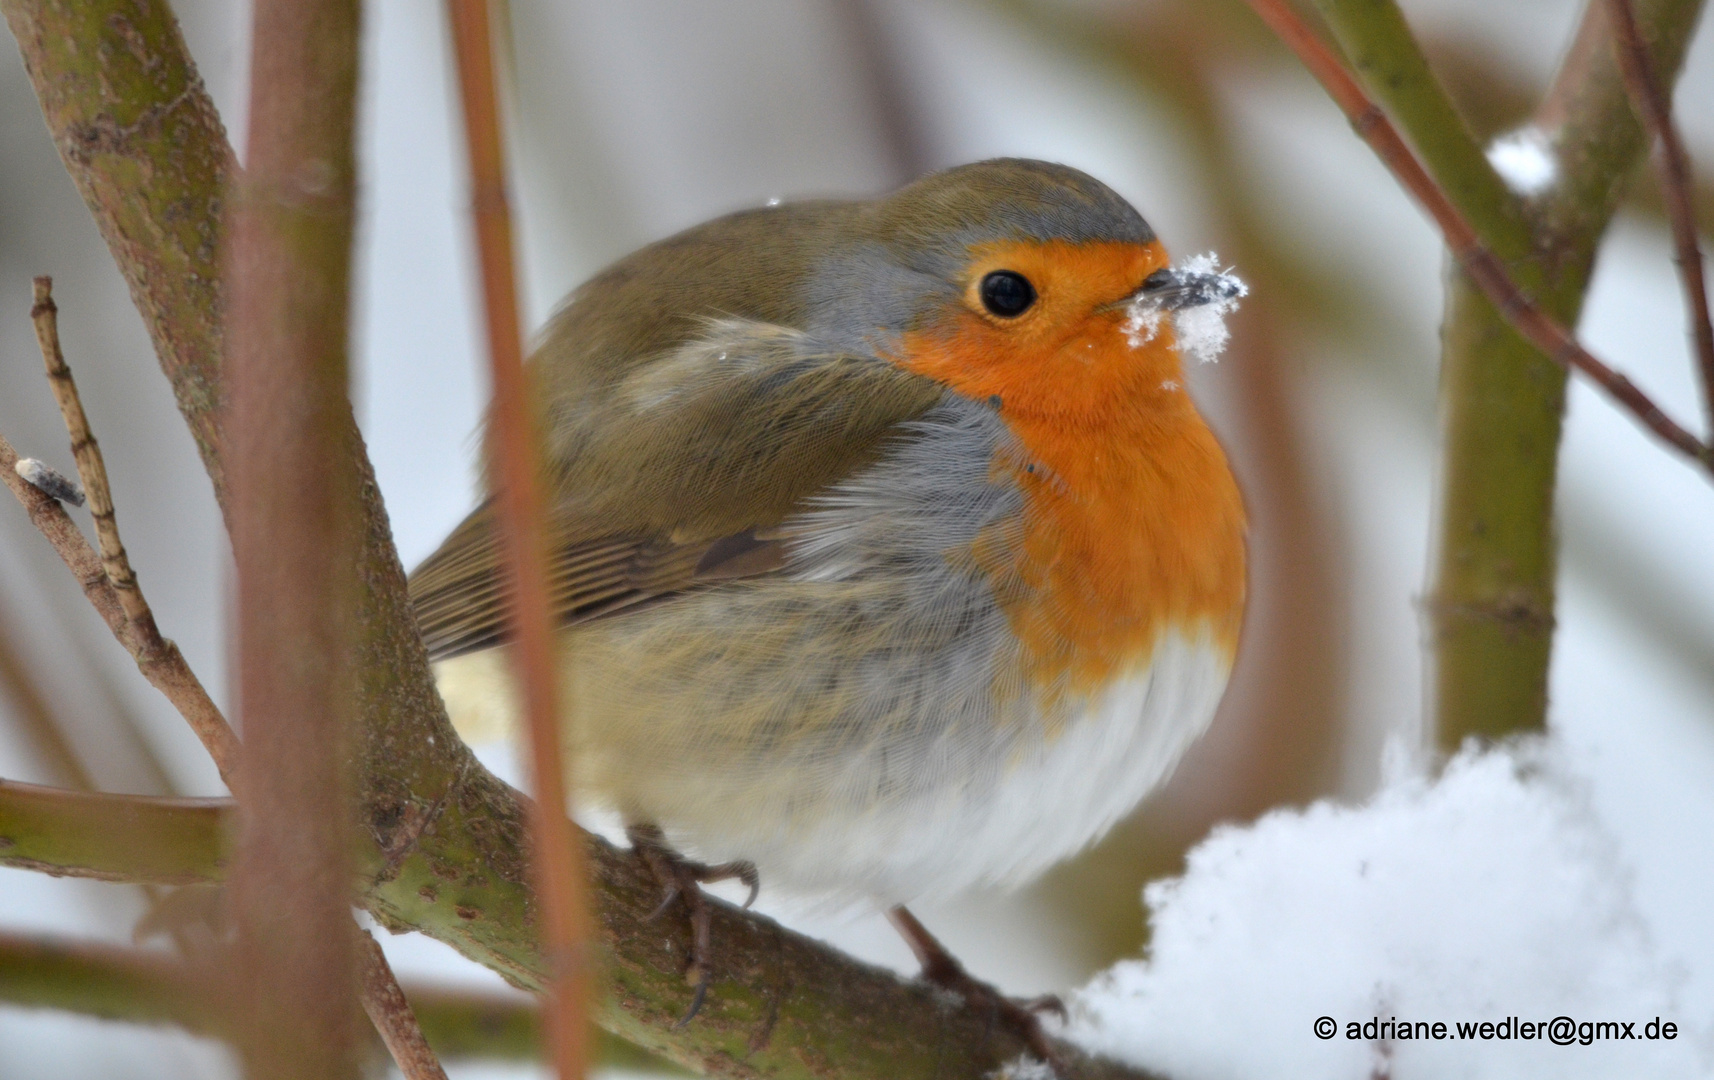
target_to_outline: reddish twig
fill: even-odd
[[[104,461],[60,345],[51,277],[35,277],[31,314],[46,373],[63,418],[100,543],[100,574],[110,588],[102,591],[98,611],[110,598],[118,607],[117,620],[110,610],[101,612],[119,641],[127,648],[150,683],[167,697],[205,746],[229,788],[236,791],[239,744],[233,730],[175,644],[162,635],[129,562],[119,531]],[[95,573],[80,550],[75,564],[66,560],[91,594],[87,578]],[[72,537],[48,535],[64,558],[68,553],[60,546]],[[74,548],[89,549],[81,533],[77,533]]]
[[[363,990],[362,999],[365,1010],[406,1080],[447,1080],[445,1071],[425,1038],[414,1011],[390,967],[380,946],[368,932],[359,928],[357,932]]]
[[[1347,116],[1356,131],[1437,224],[1451,252],[1466,273],[1517,331],[1560,366],[1582,373],[1661,440],[1714,475],[1714,450],[1673,420],[1627,378],[1596,358],[1565,328],[1545,312],[1513,282],[1501,261],[1479,241],[1478,235],[1419,162],[1379,106],[1371,101],[1342,63],[1284,0],[1247,0],[1254,11],[1291,48]]]
[[[359,37],[357,0],[254,0],[246,168],[234,178],[226,235],[226,412],[222,427],[229,486],[228,510],[235,566],[238,705],[245,738],[240,841],[228,893],[238,936],[233,950],[239,1044],[249,1080],[354,1080],[362,1074],[362,1035],[354,999],[359,986],[359,951],[351,923],[354,864],[351,743],[358,698],[360,588],[359,480],[351,442],[347,354],[356,168],[354,143]]]
[[[532,824],[535,887],[542,906],[541,932],[550,975],[544,1026],[560,1080],[580,1080],[586,1069],[587,963],[584,943],[583,848],[568,818],[558,725],[559,706],[552,623],[548,602],[548,573],[534,416],[526,400],[511,231],[494,75],[488,0],[450,0],[467,138],[493,388],[493,409],[488,428],[491,452],[497,466],[499,516],[509,586],[513,650],[528,720],[534,797]]]
[[[1689,159],[1671,112],[1671,101],[1652,72],[1629,0],[1608,0],[1607,7],[1619,67],[1636,111],[1652,137],[1659,181],[1673,235],[1703,390],[1705,408],[1714,432],[1714,323],[1711,319],[1695,212],[1693,179]]]

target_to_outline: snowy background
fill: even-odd
[[[1316,581],[1299,623],[1254,617],[1245,660],[1257,672],[1163,796],[1090,854],[1016,896],[979,896],[917,912],[976,971],[1017,992],[1072,991],[1077,1037],[1180,1077],[1679,1076],[1714,1072],[1714,560],[1714,490],[1578,383],[1571,392],[1559,503],[1563,558],[1548,737],[1460,761],[1432,783],[1420,771],[1422,667],[1417,601],[1425,580],[1433,470],[1434,389],[1442,264],[1438,239],[1316,87],[1241,14],[1222,4],[944,0],[513,0],[517,193],[528,322],[538,325],[568,288],[633,247],[721,212],[785,196],[876,193],[920,170],[1001,154],[1050,158],[1085,168],[1134,201],[1177,255],[1231,248],[1231,210],[1197,150],[1201,131],[1161,83],[1135,79],[1084,37],[1122,39],[1131,13],[1207,19],[1210,39],[1246,41],[1220,67],[1213,103],[1236,150],[1226,166],[1260,232],[1318,282],[1343,288],[1345,304],[1312,311],[1313,289],[1246,301],[1276,309],[1266,340],[1240,318],[1224,360],[1193,372],[1196,389],[1246,474],[1260,551],[1280,550],[1274,523],[1297,521],[1315,577],[1261,566],[1258,603]],[[356,400],[405,564],[419,561],[470,506],[481,379],[448,49],[440,4],[389,0],[367,5]],[[27,323],[30,274],[53,273],[67,351],[108,458],[127,543],[161,621],[211,686],[223,685],[227,550],[207,485],[121,282],[46,135],[15,49],[0,46],[0,428],[21,452],[71,466]],[[20,513],[0,507],[0,646],[32,669],[85,769],[107,791],[219,793],[219,780],[183,724],[143,684]],[[1667,233],[1647,208],[1624,211],[1603,249],[1581,333],[1682,419],[1699,417]],[[1527,106],[1549,77],[1580,11],[1570,0],[1405,0],[1406,12],[1451,76],[1472,66],[1506,75],[1477,126],[1498,134],[1509,93]],[[0,1078],[233,1076],[220,1048],[179,1034],[0,1006]],[[135,890],[0,870],[0,926],[125,942],[141,906]],[[1595,1043],[1348,1041],[1350,1020],[1479,1021],[1509,1017],[1677,1024],[1676,1041]],[[188,42],[239,146],[248,41],[241,3],[179,0]],[[865,957],[909,971],[909,955],[877,914],[808,915],[809,904],[764,892],[762,908]],[[1705,185],[1714,177],[1714,32],[1703,25],[1677,95]],[[67,781],[27,734],[16,695],[0,685],[0,776],[50,783]],[[500,989],[497,978],[415,935],[385,942],[403,976]],[[1321,643],[1319,667],[1263,671],[1270,637]],[[1305,481],[1282,511],[1264,480],[1285,446]],[[533,1075],[526,1067],[454,1064],[455,1078]],[[1272,706],[1289,692],[1320,703],[1306,718]],[[486,746],[484,760],[515,777],[510,748]],[[1284,416],[1278,441],[1256,434],[1266,408]],[[1339,1023],[1331,1041],[1312,1033],[1321,1015]],[[1149,64],[1156,41],[1129,44]],[[1274,382],[1257,382],[1272,349]]]

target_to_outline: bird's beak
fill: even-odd
[[[1156,309],[1170,312],[1235,299],[1243,294],[1245,288],[1236,278],[1224,273],[1162,268],[1151,273],[1138,288],[1120,299],[1101,306],[1100,311],[1112,311],[1130,307],[1140,301]]]

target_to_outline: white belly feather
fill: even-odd
[[[1010,761],[968,761],[978,784],[952,784],[895,801],[878,802],[858,812],[843,805],[810,822],[710,820],[680,831],[685,841],[725,857],[747,857],[763,868],[764,878],[805,889],[865,893],[887,904],[947,896],[977,886],[1021,885],[1096,841],[1165,779],[1211,719],[1229,675],[1229,655],[1204,632],[1174,632],[1164,634],[1148,670],[1114,684],[1081,715],[1050,736],[1039,726],[1010,747]],[[983,738],[975,742],[990,750],[995,744]]]
[[[843,762],[822,759],[814,769],[786,757],[760,775],[711,753],[694,761],[659,759],[641,769],[584,769],[584,795],[597,804],[656,819],[683,849],[709,860],[748,859],[760,866],[764,881],[805,891],[870,896],[887,903],[950,895],[974,886],[1022,884],[1097,840],[1164,780],[1211,719],[1229,675],[1229,656],[1203,627],[1165,632],[1147,669],[1115,683],[1077,715],[1052,726],[1037,722],[1009,731],[942,731],[958,775],[943,775],[941,783],[878,784],[872,776],[878,760],[872,746],[856,749]],[[500,649],[440,662],[435,671],[455,724],[469,739],[506,735],[514,715]],[[571,751],[601,758],[600,739],[568,738]],[[637,725],[648,728],[652,717],[632,716]],[[851,791],[871,792],[872,798],[852,798]]]

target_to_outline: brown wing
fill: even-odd
[[[741,319],[709,319],[698,324],[698,335],[654,355],[608,369],[590,344],[603,336],[561,317],[532,361],[549,424],[551,604],[562,623],[585,621],[713,582],[773,572],[783,564],[782,546],[769,532],[819,492],[865,466],[942,396],[945,388],[875,357],[824,352],[805,334],[782,326]],[[410,592],[431,658],[438,660],[497,644],[504,634],[506,597],[493,511],[487,503],[472,513],[411,576]]]
[[[561,527],[550,539],[550,607],[559,624],[569,625],[607,615],[669,595],[724,580],[769,573],[781,566],[783,555],[779,541],[759,539],[750,531],[704,542],[679,543],[653,536],[576,537]],[[431,662],[497,645],[506,634],[506,584],[492,503],[485,503],[470,515],[410,577],[410,593]]]

